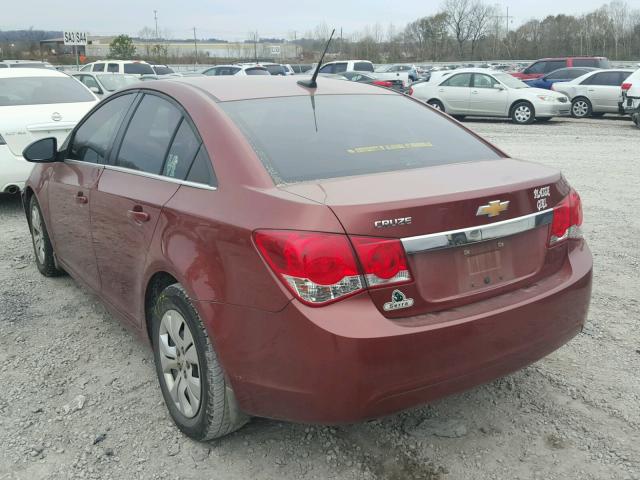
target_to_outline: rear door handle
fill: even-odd
[[[476,90],[471,91],[472,94],[476,94],[480,93]]]
[[[76,193],[75,199],[76,203],[83,204],[87,204],[88,202],[88,197],[86,197],[81,191]]]
[[[139,223],[146,222],[150,219],[150,215],[146,212],[143,211],[141,206],[136,205],[132,209],[127,211],[127,217]]]

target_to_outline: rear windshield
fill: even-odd
[[[70,77],[20,77],[0,79],[0,106],[9,106],[84,102],[95,101],[94,96],[78,81]]]
[[[155,74],[152,68],[149,64],[137,63],[128,63],[124,65],[124,74],[138,74],[140,75],[145,74]]]
[[[399,95],[316,95],[315,97],[301,96],[246,100],[220,103],[222,107],[244,133],[276,184],[288,183],[410,169],[439,165],[500,158],[496,152],[475,137],[440,114],[417,102]]]

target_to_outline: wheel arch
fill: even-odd
[[[154,303],[162,291],[168,286],[176,283],[180,283],[176,277],[167,271],[161,270],[151,275],[146,284],[144,299],[144,325],[148,339],[152,342],[151,334],[152,330],[151,326]]]

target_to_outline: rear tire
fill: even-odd
[[[240,411],[232,389],[227,380],[214,348],[200,317],[182,286],[177,283],[165,288],[156,299],[152,314],[152,337],[156,370],[164,399],[170,414],[180,430],[188,436],[199,441],[206,441],[224,436],[240,428],[248,422],[249,417]]]
[[[443,103],[436,99],[432,99],[428,101],[427,104],[431,106],[437,110],[439,110],[443,112],[445,112],[445,109]]]
[[[571,106],[571,116],[575,118],[586,118],[592,115],[592,107],[591,102],[586,98],[582,97],[578,97],[573,100]]]
[[[34,193],[29,202],[29,223],[37,268],[41,274],[47,277],[53,277],[63,275],[65,272],[57,266],[55,255],[53,249],[37,198]]]
[[[514,123],[522,125],[529,124],[533,123],[535,119],[535,112],[534,108],[532,104],[526,101],[520,101],[513,105],[511,112],[511,118]]]

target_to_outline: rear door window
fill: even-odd
[[[211,162],[204,145],[201,145],[194,161],[190,169],[186,179],[188,181],[213,186],[217,186],[217,181],[211,165]]]
[[[200,146],[200,140],[194,132],[187,121],[183,119],[168,152],[162,171],[162,175],[174,178],[185,179],[193,161]]]
[[[349,65],[345,62],[342,62],[334,64],[334,68],[333,73],[339,73],[347,71],[347,66]]]
[[[374,69],[373,65],[369,62],[355,62],[354,66],[354,70],[359,71],[373,72],[375,70]]]
[[[449,78],[441,84],[441,86],[454,87],[470,87],[471,77],[472,79],[472,73],[464,73],[462,74],[457,74]]]
[[[225,102],[219,104],[242,131],[276,184],[403,170],[463,162],[469,162],[500,158],[499,154],[486,144],[465,130],[424,105],[400,95],[383,94],[361,95],[316,95],[313,103],[307,96],[272,98]],[[389,122],[390,118],[401,118],[403,122]]]
[[[105,164],[115,135],[133,101],[135,93],[121,95],[108,101],[90,115],[75,132],[71,145],[66,158],[100,164]]]
[[[247,68],[245,71],[246,75],[270,75],[269,71],[264,68],[260,67],[256,67],[252,68]]]
[[[146,94],[143,98],[132,117],[122,141],[115,165],[154,174],[160,174],[163,166],[165,157],[182,116],[181,112],[170,102],[158,96]]]
[[[136,62],[132,63],[124,63],[124,74],[131,74],[144,75],[149,74],[153,76],[154,72],[150,65],[145,63],[139,63]]]
[[[565,68],[567,65],[567,61],[565,60],[551,60],[553,61],[549,61],[545,62],[543,73],[549,73],[561,68]]]

